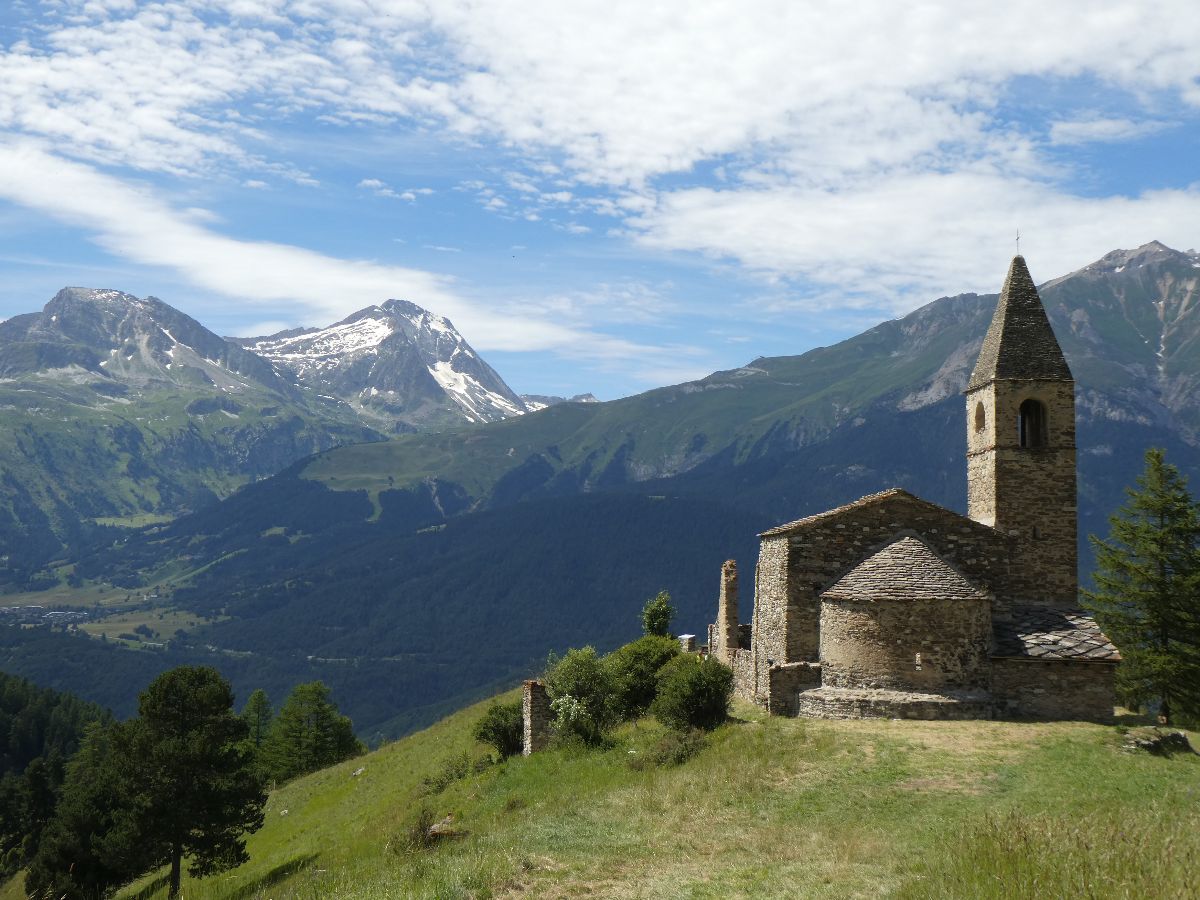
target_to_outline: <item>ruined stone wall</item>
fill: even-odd
[[[968,394],[968,512],[970,517],[1014,537],[1014,599],[1024,602],[1068,607],[1077,604],[1077,543],[1075,426],[1073,388],[1071,382],[1000,381]],[[1019,447],[1018,410],[1025,399],[1037,399],[1046,408],[1046,446],[1025,448]],[[983,404],[983,428],[976,429],[978,405]]]
[[[848,688],[880,688],[931,693],[986,690],[990,678],[991,606],[987,600],[884,600],[864,602],[824,599],[820,622],[820,655],[823,685]]]
[[[731,652],[725,662],[734,672],[734,696],[751,702],[763,702],[763,698],[758,697],[758,683],[756,677],[755,659],[752,651],[743,649]]]
[[[718,602],[717,620],[709,629],[709,653],[728,664],[731,652],[740,647],[740,636],[738,600],[738,572],[735,560],[727,560],[722,566]]]
[[[795,716],[798,711],[797,699],[801,691],[817,687],[821,684],[821,665],[813,663],[790,663],[773,667],[768,672],[769,686],[768,709],[772,714]]]
[[[1076,720],[1112,723],[1115,700],[1114,685],[1115,664],[1108,662],[1090,662],[1074,660],[1013,659],[997,658],[992,663],[992,697],[996,716],[1002,718],[1053,720]]]
[[[526,680],[523,684],[522,709],[523,717],[523,755],[529,755],[545,748],[549,741],[552,716],[549,697],[544,684],[535,680]]]
[[[991,591],[999,601],[1010,594],[1009,563],[1009,541],[991,529],[951,512],[900,493],[893,497],[852,505],[828,518],[796,530],[790,537],[784,590],[779,589],[778,559],[782,556],[772,544],[769,578],[760,573],[756,605],[755,648],[770,646],[776,663],[819,660],[820,594],[851,567],[903,534],[916,534],[938,554],[976,584]],[[769,641],[758,633],[763,623],[776,623],[784,619],[784,641]],[[777,536],[763,539],[764,554],[769,540],[775,543]],[[764,608],[761,620],[759,616],[760,603]],[[763,594],[764,584],[771,589]]]

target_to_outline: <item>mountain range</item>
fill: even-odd
[[[449,321],[406,301],[392,300],[360,311],[328,328],[300,330],[251,339],[223,339],[156,297],[140,298],[118,291],[66,287],[37,312],[0,322],[0,456],[5,463],[0,485],[0,584],[29,587],[50,581],[36,571],[88,542],[112,540],[114,528],[170,519],[217,501],[247,482],[273,475],[296,460],[333,446],[384,439],[389,433],[495,420],[562,400],[542,397],[527,404],[471,348]]]
[[[671,591],[679,610],[676,629],[700,633],[713,612],[720,562],[730,556],[752,565],[756,531],[895,485],[959,511],[966,507],[964,390],[997,296],[966,294],[944,298],[836,345],[794,356],[757,359],[745,366],[613,402],[558,404],[528,415],[323,450],[192,514],[123,535],[72,558],[72,574],[84,582],[150,588],[203,621],[153,657],[65,635],[8,634],[7,659],[15,671],[120,707],[118,672],[205,658],[221,666],[244,691],[258,685],[280,690],[299,679],[324,678],[364,732],[395,734],[530,671],[547,650],[587,640],[608,648],[634,635],[641,602],[663,587]],[[1099,532],[1140,469],[1144,448],[1161,445],[1186,474],[1199,475],[1200,256],[1153,244],[1113,253],[1040,289],[1077,385],[1081,536]],[[88,674],[100,665],[110,675],[114,697],[88,693]]]

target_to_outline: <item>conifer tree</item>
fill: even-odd
[[[271,776],[282,781],[328,766],[363,752],[364,748],[354,735],[351,720],[339,714],[336,706],[330,698],[330,689],[320,681],[297,685],[285,702],[273,723],[263,749],[264,763]]]
[[[1084,591],[1085,601],[1095,614],[1098,622],[1123,655],[1117,671],[1118,691],[1129,704],[1157,703],[1164,724],[1173,724],[1180,716],[1193,719],[1200,715],[1200,512],[1187,489],[1185,478],[1165,460],[1162,449],[1151,449],[1146,452],[1144,472],[1137,478],[1137,489],[1127,489],[1128,501],[1110,517],[1111,532],[1107,541],[1091,537],[1097,556],[1094,590]]]
[[[256,689],[249,697],[241,714],[248,727],[248,743],[257,751],[267,739],[274,716],[273,710],[268,696],[264,690]]]
[[[105,842],[114,858],[149,856],[152,865],[170,865],[168,897],[179,895],[182,859],[188,857],[190,875],[203,876],[228,869],[247,860],[244,835],[261,827],[266,797],[241,743],[247,736],[247,725],[233,710],[233,693],[228,683],[211,667],[183,666],[160,675],[139,697],[139,717],[117,733],[113,748],[131,774],[131,798],[119,812]]]

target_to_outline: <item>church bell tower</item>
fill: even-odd
[[[1023,258],[1014,257],[966,391],[968,488],[968,516],[1014,537],[1014,578],[1028,602],[1062,607],[1077,605],[1077,539],[1074,381]]]

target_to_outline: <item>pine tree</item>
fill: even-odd
[[[340,714],[330,698],[330,689],[321,681],[298,685],[287,698],[273,724],[263,748],[263,760],[271,776],[282,781],[328,766],[363,752],[364,748],[354,735],[351,720]]]
[[[1160,720],[1171,725],[1180,717],[1200,717],[1200,511],[1187,490],[1186,481],[1174,466],[1166,463],[1162,449],[1149,449],[1145,458],[1145,470],[1137,478],[1137,489],[1127,489],[1128,500],[1110,519],[1111,532],[1107,541],[1091,537],[1098,558],[1093,591],[1084,591],[1085,601],[1095,614],[1098,622],[1123,655],[1117,673],[1117,687],[1123,698],[1132,705],[1158,704]]]
[[[240,743],[247,737],[247,724],[233,712],[233,690],[214,668],[185,665],[160,675],[139,697],[139,716],[118,733],[113,750],[131,771],[133,790],[105,843],[116,860],[128,854],[149,856],[153,864],[170,864],[169,898],[179,896],[182,857],[189,857],[189,873],[197,877],[225,870],[248,860],[243,835],[262,826],[265,797],[261,783]]]
[[[267,694],[263,689],[256,689],[249,696],[241,714],[242,719],[246,722],[248,730],[247,743],[256,752],[260,749],[268,737],[274,717],[274,712]]]
[[[41,836],[37,851],[29,866],[25,884],[26,894],[31,897],[96,898],[108,895],[114,887],[130,879],[149,866],[149,860],[129,852],[113,853],[107,845],[107,838],[114,830],[115,819],[129,797],[131,772],[113,752],[114,738],[130,725],[93,723],[88,728],[79,750],[68,765],[66,779],[52,819]]]

